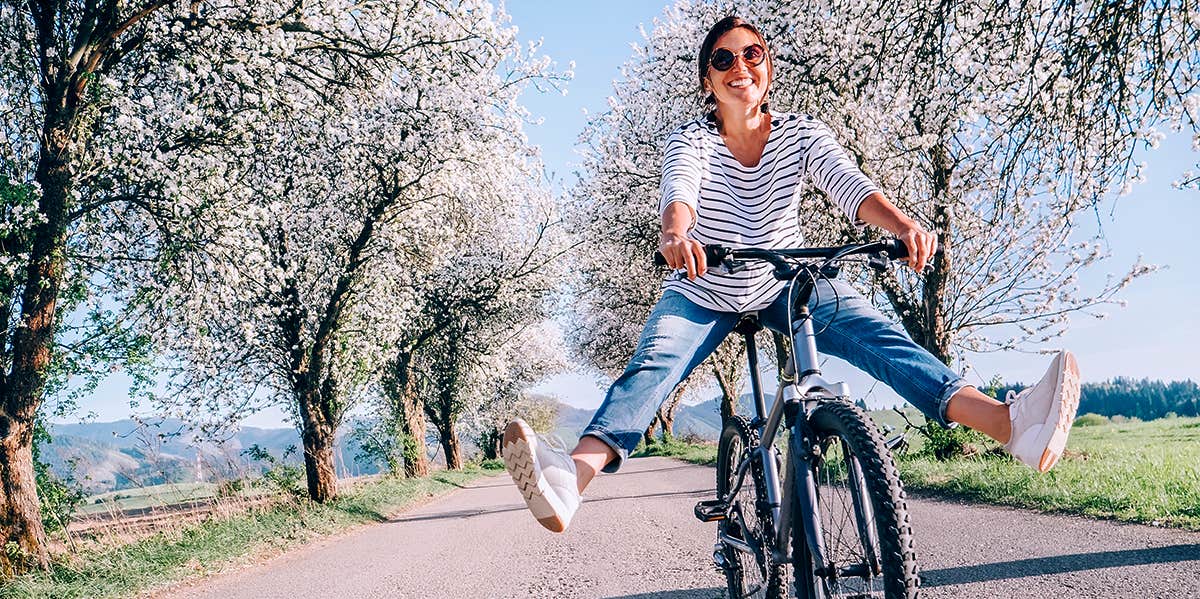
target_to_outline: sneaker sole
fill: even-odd
[[[1077,363],[1072,353],[1063,351],[1055,393],[1055,405],[1057,409],[1050,414],[1043,428],[1045,447],[1038,465],[1038,471],[1042,473],[1049,471],[1059,460],[1065,448],[1078,406],[1080,397],[1080,384]]]
[[[552,513],[556,511],[554,505],[557,501],[551,500],[552,494],[549,483],[537,473],[534,455],[534,444],[536,440],[533,431],[521,422],[513,421],[505,429],[502,442],[502,455],[507,470],[520,491],[527,505],[539,523],[552,532],[563,532],[568,524]],[[552,515],[539,517],[539,513]]]

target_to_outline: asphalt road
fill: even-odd
[[[632,459],[620,473],[597,478],[568,533],[554,534],[543,530],[526,511],[519,494],[506,475],[481,479],[463,489],[380,524],[312,544],[269,561],[163,592],[162,597],[212,598],[493,597],[671,599],[724,597],[723,578],[710,562],[716,525],[697,522],[691,514],[693,503],[712,494],[713,470],[662,458]],[[925,499],[910,499],[925,597],[1142,598],[1200,597],[1200,533]]]

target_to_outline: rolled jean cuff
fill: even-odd
[[[618,471],[628,457],[630,451],[622,446],[611,433],[602,427],[590,423],[581,434],[581,438],[585,436],[591,436],[596,438],[610,447],[618,455],[600,470],[605,473],[614,473]]]
[[[950,421],[947,416],[947,411],[950,400],[954,395],[966,387],[970,386],[965,379],[961,377],[945,384],[942,391],[938,404],[938,422],[945,427],[950,428],[958,427],[958,423]]]

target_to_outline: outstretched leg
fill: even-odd
[[[547,528],[556,532],[565,530],[579,505],[581,493],[599,471],[614,472],[642,438],[642,434],[658,406],[691,371],[710,354],[732,329],[738,318],[736,313],[719,312],[698,306],[676,292],[668,290],[658,302],[644,328],[632,359],[621,376],[615,381],[591,422],[583,431],[579,444],[570,455],[539,440],[522,420],[513,421],[506,429],[502,447],[506,466],[535,517]]]
[[[815,329],[822,332],[816,338],[818,350],[844,359],[886,384],[930,418],[943,424],[960,423],[980,431],[1002,443],[1016,457],[1034,469],[1044,472],[1054,466],[1062,453],[1079,401],[1079,376],[1073,355],[1064,351],[1055,356],[1046,374],[1039,383],[1002,402],[985,395],[915,342],[897,325],[891,322],[848,284],[835,279],[818,281],[809,306]],[[764,321],[775,330],[786,330],[786,299],[775,302],[764,314]]]

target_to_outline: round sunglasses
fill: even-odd
[[[766,56],[766,52],[762,45],[756,44],[752,44],[742,49],[740,53],[736,54],[730,50],[725,48],[720,48],[712,53],[709,64],[713,68],[719,71],[727,71],[733,66],[739,54],[748,66],[757,66],[762,63]]]

